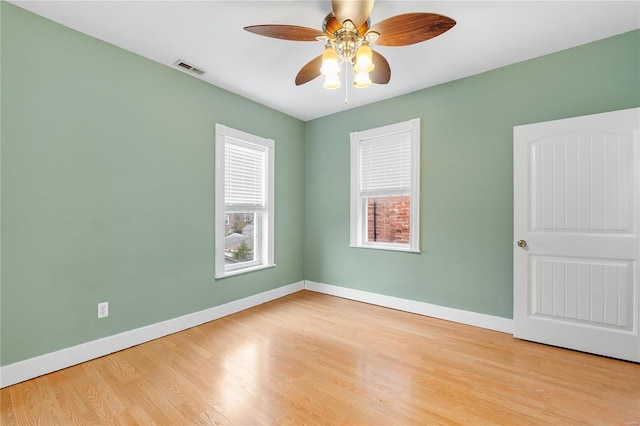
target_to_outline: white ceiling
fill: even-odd
[[[305,121],[417,90],[640,28],[640,1],[419,1],[377,0],[371,15],[372,25],[391,16],[411,12],[431,12],[445,15],[457,20],[457,25],[447,33],[426,42],[404,47],[372,47],[387,58],[392,70],[390,83],[362,89],[349,88],[349,105],[345,104],[345,87],[332,91],[324,89],[320,77],[302,86],[295,86],[294,80],[299,68],[323,51],[322,42],[295,42],[263,37],[243,31],[243,26],[259,24],[290,24],[320,29],[324,17],[331,9],[330,0],[184,1],[14,1],[12,3],[64,25],[168,66],[181,59],[206,70],[206,74],[198,78]]]

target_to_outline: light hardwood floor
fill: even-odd
[[[189,424],[390,424],[503,425],[552,424],[637,425],[640,420],[640,365],[517,340],[509,335],[310,292],[303,291],[258,307],[73,367],[3,389],[0,394],[3,426],[18,424],[156,424],[160,425]]]

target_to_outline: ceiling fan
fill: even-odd
[[[433,13],[408,13],[387,18],[372,27],[369,16],[373,8],[374,0],[332,0],[332,11],[323,19],[322,31],[302,26],[273,24],[246,26],[245,30],[259,35],[286,40],[301,41],[321,41],[325,43],[325,51],[304,65],[297,75],[295,81],[295,85],[302,85],[321,75],[325,76],[324,88],[337,89],[341,84],[339,74],[343,64],[351,64],[354,72],[354,85],[359,88],[368,87],[371,83],[386,84],[390,81],[391,71],[387,60],[380,54],[369,47],[370,43],[382,46],[404,46],[422,42],[440,35],[452,28],[457,22],[449,17]]]

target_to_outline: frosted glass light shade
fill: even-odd
[[[365,88],[371,85],[372,81],[370,79],[369,73],[367,72],[356,72],[354,80],[354,84],[356,88]]]
[[[374,68],[373,60],[372,59],[373,53],[371,49],[367,44],[363,44],[356,53],[356,61],[354,65],[354,72],[359,73],[365,72],[367,73],[373,70]]]
[[[329,74],[331,75],[327,75],[325,79],[324,88],[329,89],[336,89],[340,87],[341,85],[340,79],[338,74]]]
[[[322,66],[320,70],[321,74],[325,75],[329,75],[338,74],[340,70],[340,67],[338,63],[338,55],[336,50],[332,46],[327,46],[322,56]]]

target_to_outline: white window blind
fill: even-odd
[[[258,147],[246,147],[230,138],[227,138],[225,145],[225,204],[230,207],[263,207],[265,203],[265,168],[266,152]]]
[[[379,138],[369,139],[361,141],[361,196],[408,195],[411,189],[411,132],[404,132]]]

